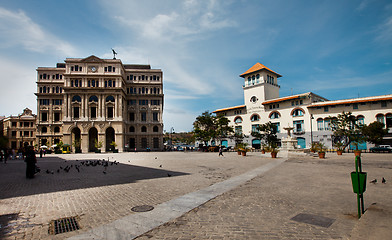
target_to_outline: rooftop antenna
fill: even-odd
[[[116,59],[117,52],[112,48],[111,51],[112,49],[113,55],[113,59]]]

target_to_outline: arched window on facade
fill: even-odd
[[[98,102],[98,97],[96,96],[90,96],[89,101],[90,102]]]
[[[154,126],[153,128],[153,132],[158,132],[159,130],[158,126]]]
[[[47,133],[47,127],[42,127],[41,132],[43,133]]]
[[[81,97],[77,95],[75,95],[74,97],[73,95],[72,102],[81,102]]]
[[[113,96],[109,96],[106,98],[106,102],[115,102],[115,100]]]
[[[376,115],[376,117],[377,121],[385,124],[385,119],[383,114],[380,114]]]
[[[294,109],[292,113],[292,115],[293,117],[302,116],[304,115],[304,111],[301,109]]]
[[[357,117],[357,124],[360,125],[364,125],[364,116],[360,115],[358,116]]]
[[[135,127],[134,126],[130,126],[129,131],[130,132],[135,132]]]
[[[142,126],[141,131],[142,132],[147,132],[147,127],[146,126]]]
[[[59,133],[60,131],[60,127],[56,126],[54,129],[54,133]]]
[[[255,121],[259,121],[260,120],[260,116],[257,114],[255,114],[251,116],[251,121],[254,122]]]
[[[280,118],[280,113],[275,111],[276,112],[272,112],[269,117],[271,119],[276,119]]]
[[[323,131],[324,129],[323,123],[323,119],[322,118],[318,118],[320,119],[317,119],[317,130],[319,131]]]
[[[238,124],[241,123],[242,123],[242,118],[240,117],[236,117],[234,121],[234,122]]]

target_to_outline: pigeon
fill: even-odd
[[[106,174],[106,171],[103,171],[104,174]]]
[[[373,180],[369,182],[374,184],[377,183],[377,179],[373,179],[375,180]]]
[[[46,172],[48,174],[51,172],[47,169]]]
[[[384,177],[382,179],[382,183],[384,183],[385,185],[386,181]]]
[[[58,168],[57,173],[60,173],[60,169],[59,170]]]
[[[158,166],[161,168],[162,168],[162,165]]]
[[[172,175],[168,173],[167,176],[169,177],[173,176]]]
[[[157,157],[154,158],[157,159]]]

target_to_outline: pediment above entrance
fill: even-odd
[[[100,62],[104,62],[104,60],[93,55],[90,56],[86,58],[81,60],[81,62],[93,62],[95,63]]]

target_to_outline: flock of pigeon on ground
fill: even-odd
[[[77,172],[80,172],[81,168],[84,167],[94,167],[101,166],[105,169],[103,169],[103,174],[107,174],[107,169],[109,166],[118,165],[119,161],[118,163],[115,159],[114,161],[110,161],[108,157],[108,160],[103,159],[101,160],[88,160],[80,161],[76,160],[76,164],[72,164],[65,167],[60,166],[56,171],[58,173],[64,172],[67,173],[72,169],[74,168]],[[46,172],[46,174],[54,174],[55,172],[48,169],[44,172]],[[167,176],[170,177],[173,175],[167,172]],[[162,164],[158,167],[162,168]],[[66,160],[63,162],[67,162]],[[157,157],[154,158],[157,159]]]
[[[107,169],[109,166],[118,165],[119,162],[115,161],[110,161],[108,157],[108,160],[103,159],[101,160],[90,160],[80,161],[76,160],[76,164],[67,165],[66,167],[61,166],[55,171],[58,173],[64,172],[67,173],[72,169],[74,169],[78,172],[80,172],[81,168],[84,167],[95,167],[99,166],[103,167],[103,174],[105,174],[107,173]],[[54,174],[55,172],[48,169],[45,172],[48,174]],[[66,161],[65,161],[63,162],[68,162]]]

